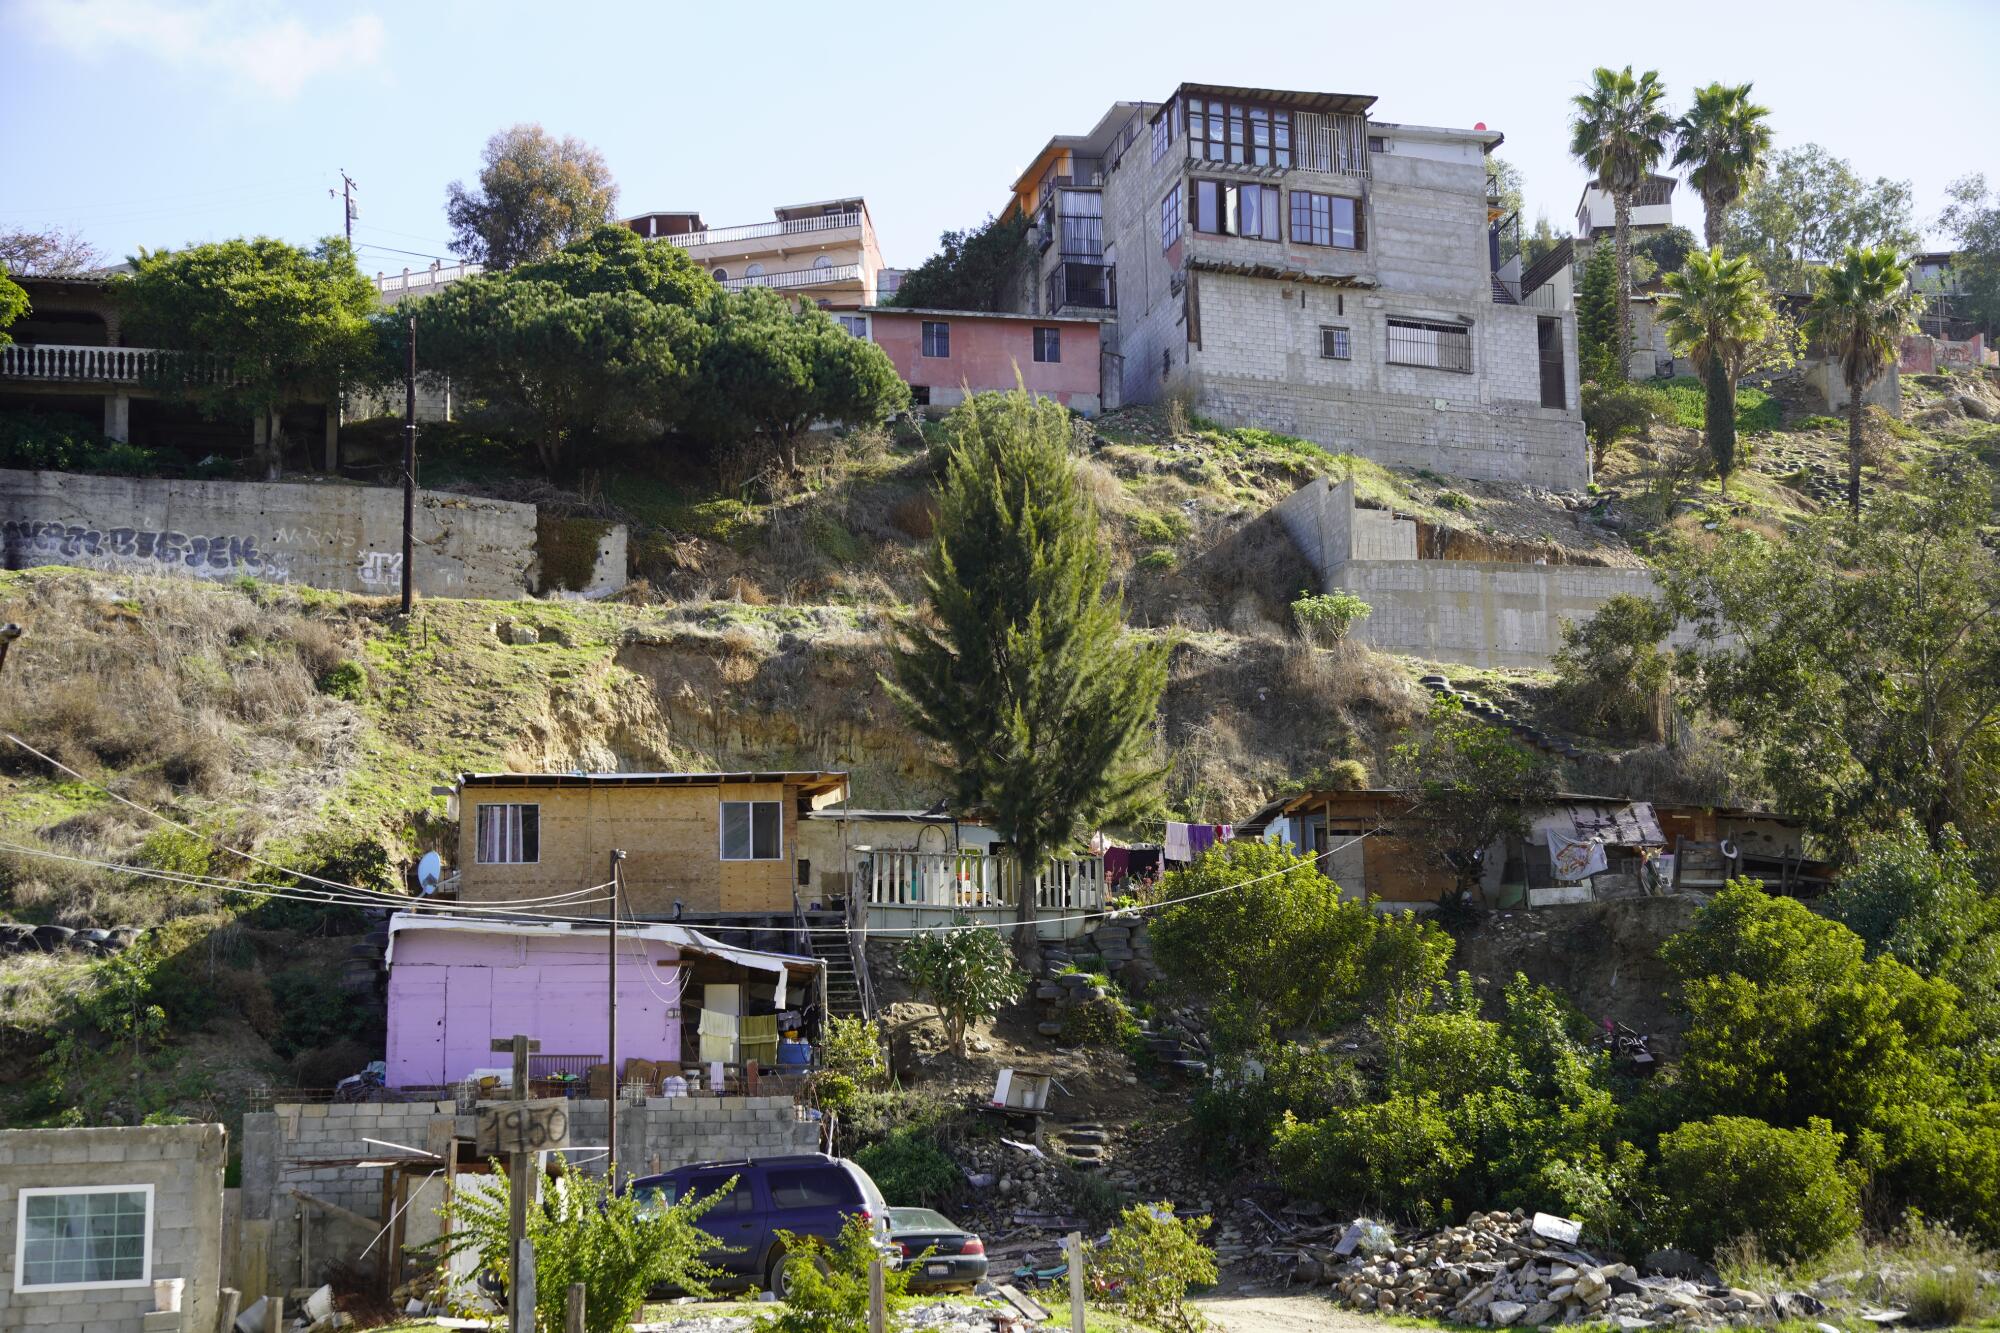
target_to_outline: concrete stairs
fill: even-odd
[[[1567,739],[1542,728],[1520,722],[1503,708],[1475,694],[1455,689],[1447,677],[1439,675],[1421,677],[1419,683],[1436,695],[1449,695],[1457,697],[1467,712],[1488,722],[1508,729],[1524,744],[1551,756],[1567,759],[1581,758],[1583,751]]]
[[[1110,1149],[1110,1135],[1102,1124],[1094,1122],[1079,1122],[1053,1128],[1049,1133],[1050,1143],[1058,1155],[1070,1165],[1081,1170],[1096,1170],[1104,1165]]]

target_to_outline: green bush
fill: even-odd
[[[1672,612],[1659,603],[1627,593],[1611,597],[1588,620],[1561,623],[1561,646],[1555,655],[1557,710],[1568,725],[1585,734],[1613,738],[1663,739],[1666,692],[1671,674],[1671,657],[1662,645],[1676,622]]]
[[[1013,965],[1007,946],[997,931],[962,928],[970,923],[961,916],[953,924],[961,928],[915,936],[904,945],[898,957],[920,995],[938,1008],[954,1053],[965,1055],[965,1034],[971,1023],[989,1018],[1021,995],[1028,978]]]
[[[141,476],[156,475],[162,466],[158,451],[109,438],[84,418],[66,413],[25,411],[0,412],[0,467]]]
[[[1344,638],[1354,623],[1369,616],[1373,608],[1364,600],[1351,593],[1338,592],[1327,594],[1305,594],[1294,600],[1291,609],[1301,634],[1310,641],[1325,645],[1338,642]]]
[[[1166,571],[1177,567],[1179,560],[1177,553],[1169,548],[1156,548],[1144,552],[1136,562],[1138,567],[1151,571]]]
[[[1859,1230],[1858,1171],[1840,1157],[1845,1138],[1827,1121],[1814,1117],[1803,1130],[1783,1129],[1749,1117],[1718,1116],[1685,1124],[1661,1137],[1659,1152],[1658,1181],[1677,1211],[1675,1231],[1682,1246],[1711,1255],[1720,1244],[1753,1235],[1769,1254],[1796,1262],[1819,1257]]]
[[[1288,1114],[1301,1121],[1317,1121],[1341,1107],[1359,1104],[1367,1092],[1354,1062],[1307,1043],[1273,1042],[1258,1047],[1249,1054],[1259,1072],[1247,1072],[1228,1082],[1208,1085],[1195,1092],[1192,1105],[1193,1138],[1209,1165],[1217,1170],[1257,1156],[1269,1150],[1273,1132]]]
[[[324,694],[351,702],[361,702],[366,695],[368,677],[365,668],[360,662],[349,660],[335,664],[322,674],[317,683],[319,690]]]
[[[1349,1201],[1427,1224],[1452,1213],[1451,1187],[1457,1176],[1470,1162],[1471,1152],[1448,1122],[1438,1096],[1393,1094],[1379,1103],[1338,1109],[1318,1121],[1303,1123],[1287,1113],[1274,1132],[1272,1158],[1287,1189],[1302,1197]]]
[[[1657,396],[1666,417],[1681,427],[1694,430],[1703,429],[1706,395],[1706,388],[1698,378],[1682,376],[1645,388]],[[1766,432],[1779,429],[1782,424],[1782,403],[1753,386],[1739,386],[1737,390],[1736,426],[1741,432]]]
[[[1612,445],[1628,435],[1646,435],[1661,406],[1656,396],[1644,388],[1618,380],[1585,383],[1581,391],[1582,416],[1592,449],[1593,466],[1602,467]]]
[[[910,1125],[893,1128],[885,1139],[858,1150],[854,1159],[875,1181],[892,1206],[933,1206],[954,1196],[962,1184],[960,1169],[926,1132]]]
[[[849,1017],[833,1016],[824,1025],[817,1054],[820,1069],[826,1073],[842,1075],[853,1081],[856,1088],[871,1086],[886,1076],[888,1069],[883,1052],[885,1038],[881,1023],[858,1016]]]
[[[1135,514],[1132,519],[1133,531],[1139,540],[1153,544],[1170,545],[1187,536],[1191,526],[1185,515],[1178,511],[1155,511],[1145,510]]]
[[[866,1333],[869,1325],[869,1264],[880,1257],[868,1220],[852,1214],[834,1242],[783,1231],[777,1233],[786,1258],[789,1287],[784,1303],[755,1318],[754,1333]],[[902,1311],[908,1306],[908,1268],[883,1266],[887,1328],[903,1329]]]
[[[341,987],[336,978],[304,968],[295,968],[273,975],[269,983],[274,1005],[281,1019],[272,1044],[277,1053],[287,1058],[334,1042],[354,1031],[363,1019],[354,997]]]
[[[1066,1045],[1104,1048],[1125,1046],[1138,1032],[1138,1026],[1128,1006],[1117,995],[1107,994],[1065,1007],[1060,1020],[1062,1030],[1059,1039]]]
[[[1185,1331],[1200,1328],[1204,1322],[1200,1314],[1185,1303],[1190,1288],[1212,1285],[1218,1278],[1214,1252],[1202,1240],[1210,1219],[1177,1217],[1170,1201],[1129,1206],[1104,1241],[1087,1255],[1090,1277],[1112,1293],[1112,1302],[1124,1315],[1146,1326]]]

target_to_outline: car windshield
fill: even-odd
[[[893,1208],[888,1211],[891,1231],[948,1231],[955,1232],[960,1229],[938,1212],[923,1208]]]

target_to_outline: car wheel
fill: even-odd
[[[775,1254],[770,1263],[769,1288],[779,1301],[787,1301],[791,1293],[792,1276],[798,1266],[815,1261],[792,1255],[781,1249]]]

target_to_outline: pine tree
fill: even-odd
[[[1625,379],[1625,369],[1616,352],[1618,336],[1617,284],[1615,254],[1611,246],[1599,242],[1593,245],[1584,264],[1577,297],[1580,374],[1583,378],[1611,382]]]
[[[1166,674],[1166,645],[1136,645],[1124,629],[1121,602],[1106,592],[1109,564],[1094,505],[1081,488],[1069,456],[1070,420],[1062,406],[1019,390],[969,399],[951,415],[952,446],[926,571],[927,611],[906,624],[894,655],[895,681],[888,684],[918,731],[948,749],[959,804],[989,806],[1020,864],[1016,950],[1026,958],[1036,951],[1034,878],[1048,856],[1093,826],[1127,816],[1150,794],[1160,773],[1145,756]]]

